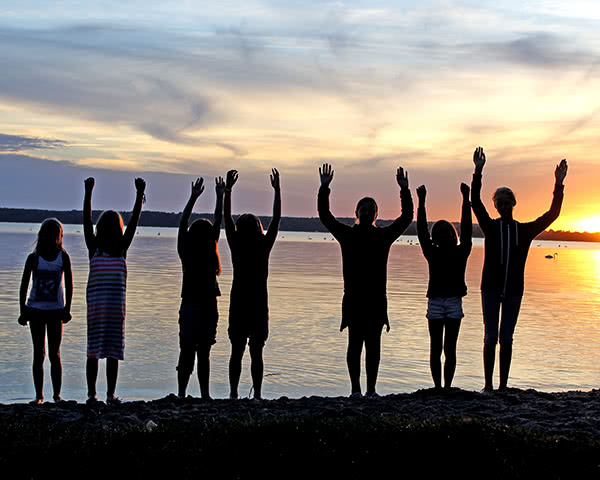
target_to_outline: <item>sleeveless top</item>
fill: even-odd
[[[87,356],[93,358],[110,358],[120,360],[124,360],[124,333],[126,306],[126,287],[127,269],[125,257],[114,257],[102,252],[96,251],[90,262],[90,267],[86,294],[87,306],[88,339]]]
[[[63,253],[61,250],[54,261],[47,261],[40,255],[34,254],[37,260],[37,266],[32,270],[33,278],[32,287],[26,305],[29,307],[44,310],[56,310],[63,309],[65,305],[63,283]]]

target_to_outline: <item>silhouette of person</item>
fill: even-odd
[[[18,322],[22,325],[29,323],[33,346],[33,361],[32,370],[36,397],[31,403],[35,405],[43,404],[43,387],[46,332],[48,337],[48,346],[53,392],[53,400],[57,403],[61,401],[62,367],[60,352],[63,326],[71,320],[70,312],[73,293],[73,282],[70,258],[63,246],[63,226],[56,218],[50,218],[43,221],[39,230],[35,249],[27,258],[22,278],[19,297],[20,303],[20,316]],[[27,298],[30,277],[33,277],[32,287]]]
[[[533,239],[551,225],[559,216],[563,198],[564,182],[568,167],[567,162],[564,158],[555,168],[555,183],[552,202],[549,210],[534,221],[523,223],[513,220],[513,209],[516,204],[515,194],[507,187],[498,187],[493,196],[493,202],[501,218],[492,219],[487,212],[481,200],[482,171],[487,160],[483,148],[479,147],[474,152],[473,159],[475,167],[472,181],[471,192],[472,207],[485,238],[485,246],[484,261],[481,284],[482,304],[485,332],[483,354],[485,382],[484,391],[492,391],[496,344],[500,342],[500,380],[499,389],[506,389],[512,357],[513,336],[520,308],[524,287],[524,269],[530,245]],[[500,307],[502,312],[500,321]]]
[[[429,281],[427,293],[428,301],[427,315],[430,338],[430,367],[435,388],[441,389],[441,356],[443,348],[445,357],[444,370],[444,387],[450,389],[456,368],[456,347],[461,321],[464,316],[462,308],[462,297],[467,294],[465,275],[467,262],[472,246],[472,227],[471,208],[469,200],[469,186],[461,182],[462,205],[461,214],[460,243],[457,243],[457,234],[453,225],[445,220],[439,220],[433,225],[430,236],[428,228],[425,204],[427,189],[423,184],[417,188],[418,203],[417,218],[417,230],[420,246],[428,263],[429,273]]]
[[[115,394],[118,372],[119,360],[123,360],[125,343],[126,287],[127,271],[126,258],[127,252],[133,240],[141,212],[146,184],[142,178],[135,178],[136,197],[133,209],[125,231],[122,218],[118,212],[111,210],[104,211],[97,222],[95,234],[92,219],[92,192],[96,181],[91,177],[84,181],[85,191],[83,210],[83,219],[84,235],[90,261],[89,273],[86,293],[87,307],[87,351],[86,374],[88,390],[88,403],[92,404],[97,401],[96,386],[99,359],[106,358],[107,396],[107,404],[119,404],[120,400]]]
[[[412,222],[413,216],[413,204],[408,182],[408,174],[400,167],[397,171],[396,177],[400,190],[402,214],[390,225],[383,228],[375,226],[378,210],[375,200],[369,197],[361,198],[356,207],[357,223],[353,226],[346,225],[338,221],[331,213],[329,204],[330,186],[334,173],[330,164],[324,164],[319,170],[321,184],[318,194],[318,211],[321,222],[327,228],[340,244],[342,256],[344,285],[344,294],[342,304],[342,319],[340,331],[348,327],[347,365],[351,382],[351,396],[361,397],[360,374],[360,366],[363,344],[366,352],[367,396],[376,396],[376,384],[380,360],[382,327],[390,328],[387,313],[387,297],[386,293],[387,273],[387,264],[390,247]]]
[[[217,279],[221,272],[220,258],[218,248],[222,216],[225,184],[221,176],[215,179],[216,201],[213,223],[206,219],[197,219],[189,226],[189,220],[195,203],[204,190],[203,179],[199,177],[192,185],[190,197],[182,213],[177,238],[177,250],[181,261],[183,276],[179,317],[180,354],[177,367],[178,393],[179,398],[185,398],[190,375],[193,371],[195,357],[197,357],[197,372],[202,399],[209,400],[210,352],[212,345],[216,343],[216,335],[218,319],[217,297],[221,295]]]
[[[239,381],[241,373],[243,355],[248,342],[251,360],[251,371],[254,399],[261,399],[264,364],[263,359],[263,349],[268,336],[268,321],[269,317],[267,281],[268,276],[269,256],[278,234],[281,215],[280,175],[277,169],[272,169],[270,179],[274,192],[273,214],[271,222],[265,235],[260,219],[253,214],[242,214],[234,224],[231,212],[231,192],[238,178],[238,173],[235,169],[227,172],[225,191],[224,212],[225,231],[231,254],[233,269],[233,278],[230,299],[229,322],[228,333],[231,345],[231,355],[229,364],[230,398],[237,399]]]

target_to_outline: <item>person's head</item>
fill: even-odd
[[[240,237],[246,240],[251,240],[258,237],[263,235],[263,229],[262,224],[259,218],[252,214],[247,213],[239,216],[236,222],[236,229]]]
[[[377,217],[378,213],[378,207],[376,202],[373,198],[369,197],[363,197],[357,204],[355,213],[358,220],[360,224],[367,225],[372,225],[375,221]]]
[[[63,250],[63,225],[55,218],[48,218],[42,222],[38,233],[35,251],[38,254],[51,254]]]
[[[214,237],[212,223],[206,219],[197,219],[191,223],[188,230],[189,238],[189,242],[186,242],[189,247],[188,253],[199,258],[205,258],[209,260],[207,263],[208,265],[213,264],[217,275],[221,273],[220,257],[218,249],[218,244]]]
[[[432,243],[437,246],[441,248],[446,248],[456,246],[458,242],[458,238],[457,233],[453,225],[449,222],[445,220],[440,220],[435,222],[432,228],[431,233]]]
[[[117,254],[121,247],[123,234],[123,221],[121,215],[117,212],[113,210],[107,210],[102,213],[96,224],[96,237],[99,250],[105,252]]]
[[[494,204],[500,216],[504,218],[508,217],[512,217],[512,213],[513,209],[517,202],[515,196],[513,192],[510,188],[506,187],[499,187],[495,192],[493,196]]]

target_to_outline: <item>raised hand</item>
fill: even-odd
[[[195,182],[192,182],[191,187],[191,197],[196,198],[197,198],[202,194],[204,190],[203,179],[202,177],[198,178],[197,178]]]
[[[95,180],[93,177],[89,177],[84,180],[84,185],[86,193],[87,192],[91,192],[93,189],[95,184]]]
[[[277,191],[278,190],[280,190],[280,176],[278,170],[275,168],[273,168],[270,177],[271,184],[273,188]]]
[[[398,167],[396,175],[397,182],[401,189],[409,189],[408,172],[401,167]]]
[[[218,196],[222,196],[224,194],[225,190],[225,183],[223,177],[219,176],[215,178],[215,189],[216,193]]]
[[[329,187],[329,186],[333,179],[334,172],[331,165],[326,163],[321,167],[319,168],[319,172],[321,184],[322,187]]]
[[[461,183],[460,188],[460,190],[462,194],[464,197],[468,197],[470,192],[470,186],[465,183]]]
[[[473,157],[473,161],[475,165],[475,170],[477,173],[481,173],[486,162],[486,156],[484,152],[482,147],[477,147],[474,152]]]
[[[565,178],[567,174],[568,166],[567,161],[566,159],[562,159],[560,163],[556,166],[555,175],[556,183],[560,185],[562,185]]]
[[[426,197],[426,189],[425,185],[420,185],[416,190],[418,198],[420,202],[424,202]]]
[[[135,178],[135,181],[134,181],[136,189],[137,192],[143,194],[145,190],[146,186],[146,182],[141,178]]]
[[[238,171],[236,170],[231,170],[227,172],[226,178],[226,182],[225,186],[227,192],[227,190],[231,191],[232,187],[234,186],[238,179]]]

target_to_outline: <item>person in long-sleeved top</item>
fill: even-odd
[[[485,238],[485,256],[481,282],[482,304],[485,332],[483,357],[484,361],[485,391],[493,390],[493,378],[496,344],[500,342],[500,389],[507,388],[512,352],[513,335],[520,308],[524,287],[524,269],[530,245],[534,238],[550,226],[559,216],[563,198],[563,182],[567,172],[567,162],[564,158],[555,168],[555,184],[552,203],[548,211],[532,222],[521,223],[513,219],[512,213],[517,201],[513,193],[508,187],[500,187],[494,193],[493,202],[501,218],[492,219],[487,212],[481,200],[482,171],[487,159],[482,148],[478,147],[474,153],[473,159],[475,166],[471,189],[472,207]],[[499,328],[500,305],[502,308],[502,317]]]
[[[268,325],[269,317],[267,284],[269,257],[278,234],[281,216],[281,202],[280,179],[278,170],[273,168],[270,179],[274,192],[272,219],[265,235],[259,218],[251,214],[242,214],[234,224],[231,212],[231,201],[232,189],[238,178],[238,173],[235,169],[227,172],[225,188],[224,213],[225,232],[230,249],[233,268],[233,279],[231,288],[228,333],[231,344],[231,354],[229,366],[230,399],[238,399],[238,388],[242,365],[242,360],[246,345],[248,342],[251,360],[251,373],[253,385],[254,399],[262,399],[263,364],[263,349],[268,336]]]
[[[469,200],[469,186],[463,183],[460,188],[463,200],[462,204],[460,234],[460,243],[456,243],[458,239],[454,226],[446,220],[439,220],[434,224],[430,235],[428,228],[425,204],[426,190],[424,184],[416,189],[419,200],[417,218],[417,231],[420,245],[429,267],[428,304],[427,317],[430,336],[430,367],[435,387],[441,389],[441,355],[443,350],[445,355],[444,372],[444,387],[450,389],[456,368],[456,347],[461,321],[463,317],[462,299],[467,293],[465,278],[466,265],[472,246],[472,227],[471,208]]]
[[[364,343],[366,352],[367,396],[376,395],[376,382],[380,360],[381,334],[384,325],[389,329],[386,289],[387,277],[387,264],[390,247],[412,222],[413,216],[413,204],[408,184],[408,176],[402,168],[398,168],[396,177],[400,190],[402,213],[391,225],[381,228],[374,225],[378,211],[376,201],[369,197],[361,198],[356,207],[356,215],[358,222],[352,226],[341,223],[332,215],[329,205],[330,184],[334,173],[330,164],[325,164],[319,169],[321,184],[318,195],[318,211],[321,222],[332,234],[340,244],[343,264],[344,294],[342,305],[342,319],[340,331],[348,327],[348,339],[347,362],[351,383],[352,396],[361,396],[360,377],[360,360]]]

